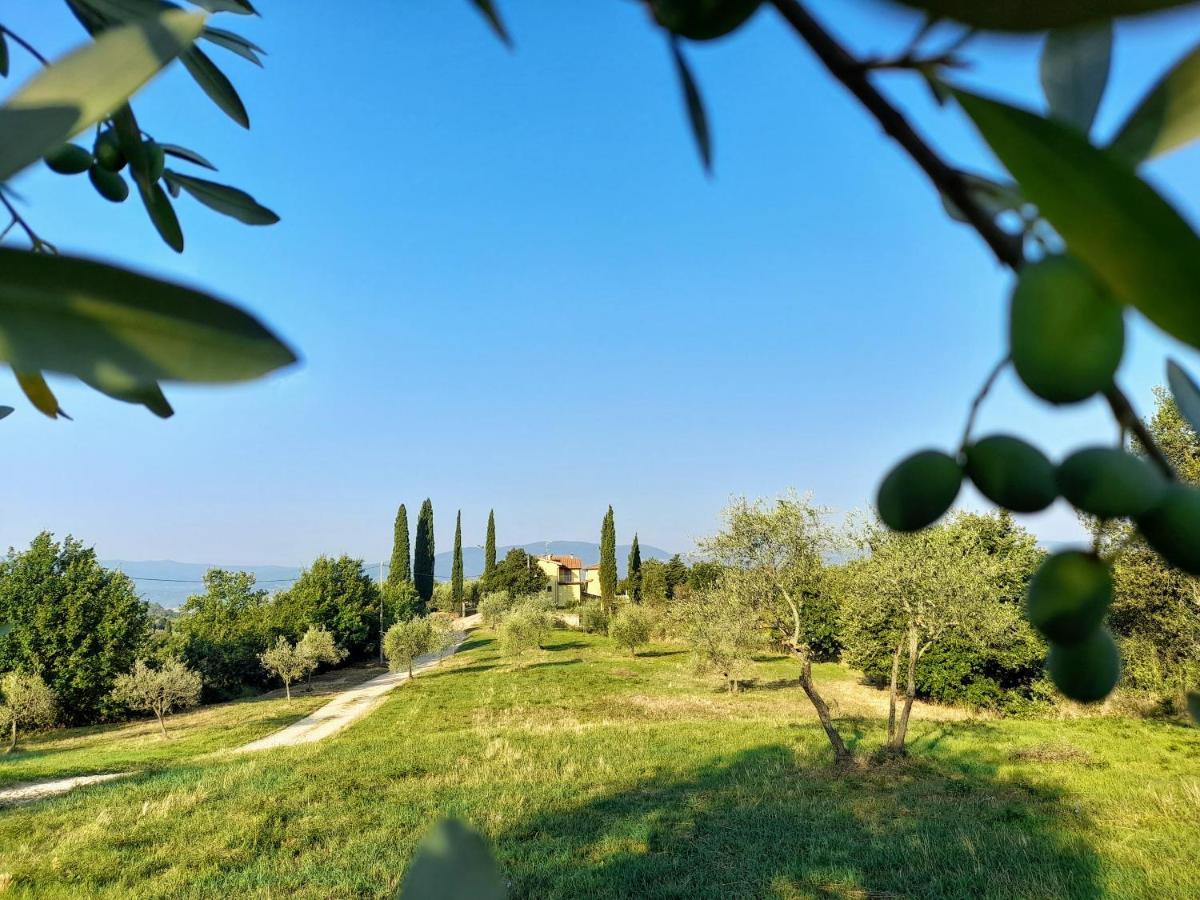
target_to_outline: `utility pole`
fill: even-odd
[[[384,664],[384,632],[385,610],[385,588],[383,578],[383,561],[381,560],[379,564],[380,617],[379,649],[380,663]]]

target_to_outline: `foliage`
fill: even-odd
[[[420,509],[416,529],[413,560],[413,580],[422,604],[417,613],[423,616],[428,610],[433,594],[436,552],[435,545],[433,511],[431,500],[427,498],[423,503]]]
[[[19,227],[31,250],[2,249],[4,360],[13,366],[19,384],[35,407],[52,419],[62,412],[41,371],[67,372],[114,399],[140,404],[163,418],[173,413],[158,383],[168,380],[222,382],[254,378],[295,361],[295,354],[255,319],[228,303],[185,287],[57,252],[4,197],[3,204],[11,220],[6,232]],[[212,40],[258,63],[254,45],[230,31],[208,27],[204,16],[151,3],[116,4],[105,0],[72,0],[68,7],[94,41],[43,67],[0,108],[5,138],[0,144],[0,183],[45,155],[50,169],[67,175],[88,172],[91,182],[108,200],[124,201],[130,190],[121,171],[126,163],[152,224],[173,250],[183,251],[183,232],[169,197],[185,192],[209,208],[249,224],[271,224],[279,218],[241,190],[164,167],[167,157],[212,169],[212,164],[191,150],[152,139],[139,124],[127,99],[176,57],[217,103],[246,126],[249,120],[230,82],[194,43],[197,38]],[[94,149],[62,143],[95,123],[97,138]],[[231,2],[216,8],[246,12],[248,7]],[[23,39],[17,43],[43,62],[33,47]],[[9,62],[5,43],[4,75]]]
[[[385,583],[383,590],[385,606],[388,612],[387,624],[406,620],[416,616],[421,605],[421,601],[414,584],[410,581],[404,581],[393,584]]]
[[[653,618],[648,611],[638,606],[628,605],[617,612],[609,622],[608,631],[610,638],[618,645],[628,649],[631,655],[636,655],[637,649],[650,641],[654,623]]]
[[[486,592],[504,591],[515,597],[536,594],[548,591],[551,585],[548,577],[524,550],[512,547],[497,565],[490,578],[484,581],[483,588]]]
[[[495,628],[514,603],[513,599],[507,591],[500,590],[487,592],[479,602],[478,611],[485,626]]]
[[[298,651],[312,661],[315,669],[323,665],[334,666],[344,658],[345,654],[341,649],[337,647],[332,634],[326,629],[317,625],[310,625],[296,646]]]
[[[17,747],[19,729],[47,727],[53,723],[57,716],[57,698],[55,693],[45,682],[40,675],[13,671],[0,677],[0,732],[7,730],[10,736],[7,751],[12,753]]]
[[[317,661],[298,645],[294,645],[281,635],[276,640],[275,644],[261,654],[260,659],[263,668],[273,676],[281,680],[285,686],[286,698],[290,702],[290,684],[307,676],[316,668]]]
[[[603,604],[597,601],[587,601],[579,607],[579,625],[585,632],[596,634],[604,634],[608,633],[610,618]]]
[[[398,622],[389,629],[384,638],[384,653],[392,671],[406,670],[411,678],[413,663],[419,656],[434,652],[439,649],[440,634],[434,628],[432,617],[413,617],[405,622]]]
[[[266,590],[255,588],[255,576],[250,573],[211,569],[204,576],[205,593],[188,597],[180,610],[180,617],[173,625],[166,649],[169,655],[178,656],[188,668],[201,673],[205,700],[226,699],[240,695],[246,686],[265,684],[259,656],[269,645],[273,632],[286,621],[288,628],[299,628],[307,611],[293,601],[294,595],[288,591],[278,596],[279,604],[268,606]]]
[[[400,584],[412,582],[412,566],[411,562],[407,512],[404,504],[399,505],[394,524],[393,547],[390,562],[387,583],[388,587],[394,589]]]
[[[337,558],[321,556],[302,572],[298,580],[276,599],[280,609],[289,609],[286,633],[294,639],[309,625],[324,627],[332,634],[337,645],[350,658],[361,658],[378,652],[380,620],[380,590],[372,578],[364,572],[362,560],[343,555]]]
[[[72,725],[98,721],[114,711],[109,697],[116,677],[129,669],[145,647],[149,631],[147,607],[137,596],[132,582],[124,574],[103,569],[96,560],[95,552],[68,535],[60,544],[47,531],[36,536],[26,552],[11,550],[0,563],[0,621],[9,623],[11,630],[0,639],[0,670],[20,670],[41,676],[57,696],[61,720]]]
[[[196,706],[200,701],[202,682],[200,674],[189,669],[178,658],[169,658],[156,668],[150,668],[143,659],[136,661],[133,670],[117,679],[113,691],[113,701],[131,709],[154,712],[164,738],[167,734],[164,717],[171,712]]]
[[[752,608],[747,608],[743,595],[732,586],[720,581],[692,591],[671,606],[672,631],[692,649],[694,667],[698,674],[713,672],[720,674],[730,692],[735,693],[751,670],[754,655],[765,647],[765,635]]]
[[[602,522],[600,542],[599,579],[602,602],[610,603],[615,598],[617,585],[616,542],[615,524],[613,510],[610,504]]]
[[[429,606],[429,610],[444,613],[452,613],[459,607],[454,597],[454,590],[451,582],[436,582],[433,589],[433,594]]]
[[[452,559],[452,569],[451,584],[452,600],[456,606],[462,603],[463,597],[463,565],[462,542],[461,509],[456,516],[456,523]]]
[[[656,559],[648,559],[643,561],[640,575],[640,589],[642,602],[648,606],[661,607],[666,605],[670,598],[666,563]]]

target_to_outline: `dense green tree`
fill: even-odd
[[[494,510],[489,510],[485,543],[483,580],[486,584],[496,567],[496,536]]]
[[[616,557],[616,536],[613,510],[610,504],[603,520],[600,541],[600,548],[599,577],[602,602],[610,606],[615,599],[618,579]]]
[[[268,603],[266,591],[255,587],[256,579],[252,573],[211,569],[204,576],[205,593],[189,597],[180,610],[180,618],[174,623],[165,649],[169,655],[179,657],[187,667],[200,673],[203,683],[203,695],[207,701],[237,697],[248,686],[263,685],[265,681],[258,659],[275,633],[293,628],[302,630],[307,610],[291,602],[290,591],[279,595],[284,601],[280,608]]]
[[[660,560],[651,558],[643,561],[640,574],[640,586],[641,599],[644,604],[652,606],[665,606],[669,600],[666,564]]]
[[[452,597],[456,605],[461,604],[463,597],[463,562],[462,543],[461,510],[459,510],[456,517],[456,524],[453,550],[451,584]]]
[[[423,503],[420,510],[417,523],[413,557],[413,581],[422,604],[417,614],[425,615],[433,595],[436,550],[435,546],[433,508],[431,500],[427,498]]]
[[[631,544],[628,558],[626,579],[627,591],[631,601],[635,603],[641,603],[641,573],[642,563],[638,536],[636,531]]]
[[[400,584],[412,581],[412,571],[407,513],[405,505],[400,504],[394,523],[394,538],[387,582],[389,587],[395,587]]]
[[[380,633],[380,591],[373,579],[364,572],[362,560],[344,555],[336,558],[321,556],[302,572],[300,578],[278,599],[289,609],[301,632],[311,625],[325,628],[331,633],[338,647],[350,658],[359,658],[378,652]]]
[[[512,548],[498,564],[486,588],[490,592],[505,591],[511,597],[516,598],[549,590],[550,586],[549,578],[522,548]]]
[[[666,564],[665,574],[668,598],[674,600],[685,590],[688,582],[689,569],[680,554],[674,554]]]
[[[46,531],[35,537],[27,551],[10,551],[0,565],[0,622],[8,622],[12,629],[0,640],[0,670],[18,670],[40,676],[57,696],[60,720],[70,725],[95,722],[115,709],[109,697],[116,677],[130,669],[138,655],[145,649],[150,627],[147,605],[137,597],[132,581],[123,573],[106,570],[98,563],[94,551],[68,535],[60,544]]]

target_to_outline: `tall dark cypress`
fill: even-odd
[[[627,576],[628,592],[631,602],[640,603],[641,599],[641,557],[638,536],[635,532],[629,552],[627,568]]]
[[[600,546],[600,564],[599,576],[602,602],[609,603],[615,598],[617,583],[616,544],[615,526],[613,511],[610,505],[602,523]]]
[[[394,526],[394,540],[387,581],[388,587],[396,587],[405,582],[410,582],[412,578],[412,573],[407,513],[405,505],[401,504],[396,515]]]
[[[463,565],[461,519],[461,509],[457,513],[453,552],[451,591],[455,604],[461,604],[463,597]]]
[[[489,512],[486,535],[484,565],[483,577],[485,581],[491,576],[495,569],[496,565],[496,539],[494,510]]]
[[[413,559],[413,581],[422,605],[420,613],[424,614],[432,597],[434,581],[435,548],[433,512],[431,500],[427,498],[423,503],[417,520]]]

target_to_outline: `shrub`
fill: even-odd
[[[3,700],[0,710],[0,729],[7,729],[10,733],[10,743],[6,752],[13,752],[17,747],[19,728],[46,727],[54,723],[57,713],[57,699],[55,693],[38,674],[26,674],[18,672],[11,672],[0,678],[0,696]]]
[[[514,607],[500,622],[500,644],[502,652],[510,656],[521,656],[527,651],[540,648],[541,643],[552,626],[551,615],[542,603],[526,601]]]
[[[186,667],[182,661],[176,658],[169,658],[156,669],[149,668],[143,660],[137,660],[131,673],[118,677],[112,696],[115,701],[135,710],[147,711],[155,713],[163,737],[167,736],[164,717],[174,710],[189,708],[199,703],[202,686],[202,679],[200,674]]]
[[[507,591],[502,590],[485,593],[478,604],[478,611],[485,626],[496,628],[505,614],[511,609],[513,602]]]
[[[590,601],[580,606],[579,613],[580,626],[586,633],[607,633],[609,621],[608,615],[602,604],[597,601]]]
[[[631,655],[636,655],[637,648],[649,642],[653,625],[653,619],[647,611],[639,607],[630,605],[624,608],[611,619],[608,631],[610,638],[620,646],[629,649]]]

